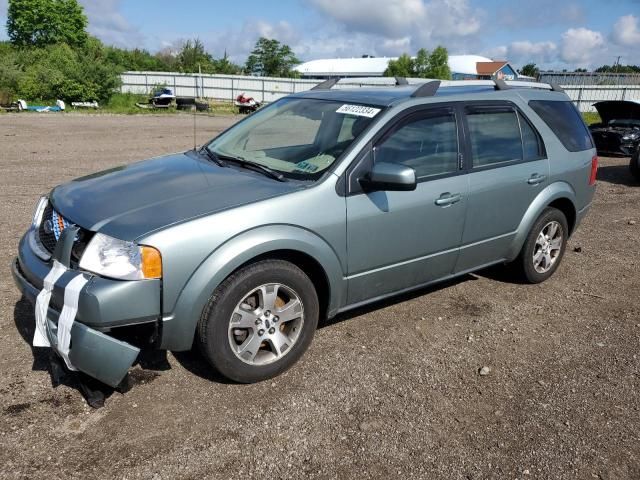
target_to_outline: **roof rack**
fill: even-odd
[[[494,81],[496,90],[508,90],[512,88],[512,87],[507,84],[506,83],[504,80],[500,79],[495,79]]]
[[[345,87],[364,87],[366,86],[377,87],[406,86],[414,86],[415,90],[409,95],[414,98],[434,96],[440,87],[483,87],[492,88],[498,91],[523,88],[550,90],[556,92],[563,92],[563,88],[555,84],[551,84],[527,81],[515,80],[506,81],[501,79],[489,80],[433,80],[418,78],[392,77],[371,77],[343,78],[335,77],[326,80],[312,87],[311,90],[329,90],[339,83],[343,86],[343,81]]]
[[[340,78],[336,77],[334,77],[326,80],[311,88],[310,90],[329,90],[335,85],[339,82]]]
[[[432,80],[418,86],[411,95],[412,98],[431,97],[435,95],[437,91],[441,84],[440,80]]]

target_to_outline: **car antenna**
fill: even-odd
[[[197,110],[194,101],[193,110],[193,150],[196,151],[197,149],[197,139],[196,116],[196,112]]]
[[[193,150],[196,151],[197,149],[197,135],[196,118],[196,114],[197,110],[196,105],[198,93],[198,89],[197,78],[196,76],[196,82],[194,95],[193,114]],[[199,70],[200,74],[201,73],[201,69],[200,64],[198,64]]]

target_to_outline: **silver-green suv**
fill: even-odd
[[[431,82],[386,88],[332,89],[329,85],[283,98],[241,121],[198,150],[152,159],[81,178],[55,188],[39,202],[32,226],[22,238],[12,272],[19,288],[36,305],[35,345],[51,346],[71,367],[114,386],[122,380],[139,353],[138,346],[122,340],[129,326],[147,327],[148,341],[158,349],[189,350],[195,341],[213,368],[237,382],[255,382],[277,375],[295,363],[309,346],[319,320],[352,308],[496,264],[514,264],[528,282],[544,282],[559,266],[569,237],[586,213],[594,196],[597,159],[589,131],[566,94],[549,85],[493,82]]]

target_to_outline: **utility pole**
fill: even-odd
[[[614,71],[616,74],[617,85],[619,86],[620,85],[620,81],[619,70],[620,60],[621,56],[617,56],[616,58],[616,62],[614,65],[615,68]]]

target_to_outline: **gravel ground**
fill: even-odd
[[[276,379],[256,385],[228,385],[212,374],[196,353],[168,354],[165,368],[160,361],[132,369],[135,385],[127,394],[113,393],[103,409],[91,410],[73,385],[52,386],[44,351],[33,351],[27,342],[35,320],[30,305],[21,300],[8,271],[20,236],[27,227],[37,198],[57,184],[88,173],[151,156],[187,149],[193,145],[193,119],[188,116],[0,115],[1,216],[0,259],[4,274],[0,281],[0,478],[383,478],[504,479],[563,478],[640,479],[640,306],[637,299],[640,288],[640,186],[632,182],[625,159],[602,159],[596,198],[590,214],[571,240],[562,267],[548,283],[532,286],[513,283],[498,269],[467,276],[450,283],[343,316],[321,326],[309,351],[296,367]],[[199,117],[199,143],[234,121],[234,117]]]

